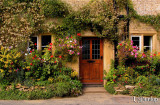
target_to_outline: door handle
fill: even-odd
[[[91,63],[96,62],[92,60],[89,60],[86,62]]]

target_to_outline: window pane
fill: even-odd
[[[31,38],[31,43],[29,43],[29,48],[33,49],[37,49],[37,37],[31,37],[30,40]],[[35,45],[35,43],[36,43],[36,44]]]
[[[50,45],[48,44],[51,43],[51,35],[44,35],[46,36],[42,36],[42,46]]]
[[[144,47],[144,52],[151,51],[151,47]]]
[[[149,51],[153,50],[152,49],[152,36],[144,36],[144,52]]]
[[[134,36],[133,38],[132,36],[133,46],[138,46],[136,47],[140,48],[140,37],[138,37]]]
[[[144,46],[151,46],[151,36],[144,36]]]
[[[100,59],[100,40],[92,40],[92,59]]]
[[[82,50],[82,59],[90,59],[90,40],[82,40],[82,47],[83,45]]]

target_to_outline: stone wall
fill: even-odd
[[[155,15],[160,14],[160,0],[132,0],[134,7],[134,8],[137,12],[138,14],[143,15]]]

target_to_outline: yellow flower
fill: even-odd
[[[71,73],[71,77],[75,77],[78,76],[78,72],[74,71]]]
[[[5,71],[2,69],[0,69],[1,73],[3,73]]]
[[[38,82],[40,79],[37,79]]]
[[[30,69],[30,66],[27,66],[26,69]]]
[[[10,73],[13,71],[11,70],[7,71]]]

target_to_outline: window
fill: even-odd
[[[43,38],[41,39],[42,43],[42,50],[47,47],[47,44],[48,46],[50,42],[51,44],[51,35],[44,35],[40,38]]]
[[[133,35],[132,34],[131,39],[133,42],[133,46],[138,46],[139,50],[140,51],[145,51],[143,52],[150,51],[152,52],[152,36],[140,35],[141,36],[136,35],[138,36],[135,35]],[[141,41],[141,39],[142,39],[142,40]],[[142,41],[143,41],[143,42],[142,43]],[[142,49],[143,47],[143,50]]]
[[[152,51],[152,36],[144,36],[143,40],[144,38],[144,52],[148,51]]]
[[[141,36],[131,36],[131,40],[133,41],[133,46],[137,46],[139,49],[140,52],[141,50]]]
[[[27,50],[29,54],[30,52],[30,50],[33,49],[37,49],[38,43],[37,39],[38,41],[38,37],[36,36],[32,36],[34,37],[30,37],[30,42],[28,42],[28,49]]]

